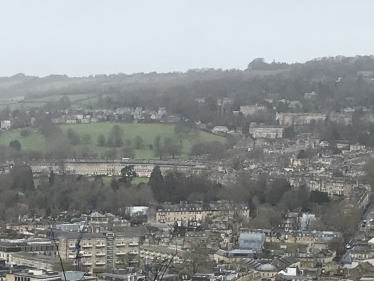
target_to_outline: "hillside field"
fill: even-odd
[[[182,141],[182,156],[188,154],[191,148],[195,143],[213,141],[225,142],[225,138],[220,136],[214,135],[200,130],[196,137],[192,132],[190,135],[181,137],[174,133],[174,125],[154,124],[119,123],[92,123],[90,124],[60,125],[60,127],[64,133],[70,128],[71,128],[82,137],[83,135],[87,134],[91,136],[91,144],[87,145],[91,151],[98,153],[99,155],[110,148],[97,146],[97,141],[100,134],[102,134],[107,138],[113,126],[117,125],[121,126],[124,132],[123,137],[124,142],[128,139],[134,140],[134,138],[138,135],[142,137],[144,141],[144,148],[135,150],[137,159],[150,159],[155,158],[153,150],[150,149],[148,145],[153,143],[154,140],[157,135],[161,135],[161,141],[166,137],[170,137],[178,141]],[[28,137],[22,137],[20,134],[20,129],[15,131],[2,132],[0,139],[0,145],[9,145],[10,141],[17,139],[21,143],[22,151],[29,151],[34,150],[39,151],[43,151],[45,144],[43,136],[33,131]],[[80,145],[74,146],[74,150],[79,151],[84,145]]]

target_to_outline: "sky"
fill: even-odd
[[[29,75],[46,76],[52,74],[66,74],[70,76],[84,76],[99,74],[184,71],[199,68],[245,69],[253,59],[260,57],[267,61],[304,62],[318,57],[342,55],[348,56],[373,54],[374,47],[373,24],[374,1],[370,0],[226,0],[59,0],[0,0],[0,76],[10,76],[20,72]]]

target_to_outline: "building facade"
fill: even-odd
[[[303,125],[310,124],[314,119],[317,123],[319,121],[323,121],[327,118],[328,114],[318,113],[278,113],[277,111],[276,116],[276,121],[278,121],[279,125],[285,126],[298,125]]]
[[[244,116],[253,115],[261,112],[265,112],[266,111],[266,107],[262,105],[254,104],[256,105],[250,105],[240,106],[240,111]]]
[[[271,139],[282,138],[284,129],[283,128],[271,127],[257,127],[255,128],[249,128],[249,132],[253,137],[254,138],[267,138]]]
[[[170,204],[164,204],[155,208],[149,208],[151,209],[155,209],[154,216],[155,221],[162,223],[166,223],[187,222],[191,221],[199,223],[204,222],[208,217],[214,221],[227,221],[231,218],[237,216],[247,218],[249,218],[249,209],[246,203],[220,202],[215,202],[208,204],[196,203],[192,204],[184,203],[172,205]],[[151,215],[148,219],[152,220]]]
[[[81,263],[83,267],[91,271],[95,268],[109,268],[124,267],[138,264],[139,260],[139,250],[140,238],[129,233],[115,233],[109,232],[105,234],[101,233],[85,233],[80,243],[81,249]],[[60,236],[59,241],[59,247],[60,255],[63,260],[71,260],[74,264],[75,253],[74,255],[75,246],[79,233],[66,233]]]
[[[190,162],[171,161],[151,160],[137,160],[133,159],[111,160],[101,160],[97,159],[89,160],[80,160],[68,159],[61,163],[55,161],[49,162],[31,162],[30,166],[34,175],[40,175],[44,174],[48,175],[52,171],[59,173],[63,170],[66,174],[92,176],[96,175],[109,176],[117,176],[121,174],[121,171],[124,167],[132,165],[138,177],[149,177],[156,166],[159,166],[162,173],[164,174],[170,171],[177,171],[186,174],[199,174],[206,170],[205,166],[198,163]]]

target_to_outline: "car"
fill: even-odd
[[[369,221],[371,224],[374,220],[374,219],[370,219]]]

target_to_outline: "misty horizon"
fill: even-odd
[[[130,74],[156,72],[160,73],[179,72],[200,68],[245,69],[252,60],[259,57],[264,58],[268,62],[277,61],[290,63],[307,61],[315,58],[333,55],[353,56],[372,53],[374,42],[370,37],[366,28],[373,25],[371,13],[374,7],[374,2],[364,1],[365,7],[337,1],[319,1],[307,2],[283,1],[281,5],[273,0],[260,3],[249,1],[228,2],[224,1],[204,1],[174,2],[168,1],[146,2],[116,1],[105,2],[79,1],[48,2],[44,1],[2,1],[3,8],[0,12],[0,22],[4,30],[0,35],[0,40],[5,43],[0,46],[0,76],[11,76],[17,73],[25,73],[29,75],[43,77],[53,74],[77,77],[99,74],[122,73]]]
[[[248,69],[248,64],[258,58],[254,58],[254,59],[248,62],[245,67],[241,68],[224,68],[216,67],[218,68],[203,67],[199,67],[191,68],[184,70],[174,70],[161,72],[155,71],[143,72],[123,73],[125,72],[111,73],[94,73],[86,75],[78,76],[72,76],[67,74],[59,73],[53,73],[43,76],[34,75],[22,72],[15,73],[11,75],[7,76],[0,76],[0,77],[4,78],[8,77],[9,78],[19,75],[26,75],[24,76],[43,78],[51,76],[66,76],[70,78],[83,78],[92,76],[94,77],[98,75],[107,75],[105,76],[114,75],[121,75],[119,74],[126,75],[149,74],[154,73],[158,74],[181,73],[185,73],[189,71],[198,70],[204,71],[205,70],[220,70],[224,71],[233,70],[238,70],[242,71]],[[315,61],[322,58],[327,58],[346,57],[350,57],[350,56],[335,55],[331,56],[325,55],[327,56],[315,58],[304,61],[287,62],[283,61],[279,61],[273,60],[274,61],[269,61],[263,58],[265,63],[270,64],[273,62],[281,64],[284,63],[291,65],[296,64],[303,64],[310,61]],[[360,54],[351,57],[363,57],[366,56],[371,57],[374,55],[370,54],[364,55]],[[260,58],[262,57],[257,57]]]

